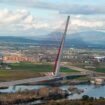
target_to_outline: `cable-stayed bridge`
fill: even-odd
[[[51,71],[51,76],[40,77],[34,78],[25,79],[12,81],[6,82],[2,82],[0,83],[0,87],[5,87],[17,85],[22,84],[30,83],[34,83],[44,81],[55,80],[60,79],[65,77],[63,76],[61,76],[59,72],[60,70],[60,64],[63,51],[64,44],[67,31],[69,23],[70,17],[69,15],[67,18],[65,29],[62,37],[60,43],[60,47],[59,45],[57,56],[55,62],[54,68],[52,72]],[[71,76],[86,75],[84,74],[71,74]]]

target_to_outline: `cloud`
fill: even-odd
[[[105,20],[100,20],[96,18],[87,18],[89,17],[85,18],[79,17],[75,18],[76,17],[72,18],[71,24],[75,26],[82,27],[90,27],[91,28],[102,27],[105,22],[103,21]]]
[[[24,9],[14,11],[6,9],[2,9],[4,10],[0,10],[0,35],[18,35],[31,36],[36,35],[36,36],[40,35],[44,35],[47,34],[52,31],[59,31],[60,28],[60,31],[63,31],[65,26],[65,21],[64,20],[66,19],[65,16],[63,17],[58,13],[55,14],[55,18],[53,18],[49,20],[45,21],[45,16],[43,20],[43,18],[39,18],[35,16],[32,15],[31,12]],[[71,33],[73,33],[86,30],[105,30],[105,23],[104,18],[100,18],[94,17],[95,18],[86,17],[79,15],[75,15],[77,16],[71,16],[71,21],[69,26],[69,30],[67,30]],[[62,24],[63,22],[64,24]]]
[[[72,15],[71,20],[69,27],[69,30],[67,30],[71,33],[74,33],[83,31],[96,30],[105,30],[105,19],[103,18],[91,17],[77,16],[73,16]]]
[[[0,10],[0,24],[7,24],[12,23],[10,24],[15,23],[21,22],[20,21],[25,19],[25,17],[26,19],[29,14],[26,10],[20,10],[22,11],[18,10],[17,9],[16,13],[11,11],[7,9],[3,9],[5,10]]]
[[[75,1],[75,3],[65,2],[64,3],[60,2],[57,3],[49,1],[41,0],[0,0],[0,4],[1,3],[5,5],[6,3],[7,9],[1,9],[0,12],[0,35],[10,35],[33,36],[44,35],[49,33],[52,31],[63,31],[64,29],[65,23],[64,20],[66,19],[65,14],[72,14],[71,17],[71,22],[69,26],[69,33],[74,33],[82,31],[93,30],[100,30],[104,31],[105,29],[105,15],[104,17],[105,12],[105,8],[104,3],[100,5],[96,4],[90,4],[88,5],[87,3],[83,4],[79,3],[77,5]],[[41,13],[36,14],[40,16],[36,17],[34,13],[30,14],[38,7],[37,11],[39,12],[38,9],[40,9],[44,10],[44,9],[53,11],[54,12],[49,14],[53,16],[45,17],[49,15],[46,15],[42,16]],[[13,6],[17,7],[13,10],[10,8]],[[26,8],[24,9],[17,9],[19,8]],[[10,6],[8,8],[7,4],[8,5]],[[44,19],[48,19],[48,20],[47,21]],[[63,21],[64,23],[62,26]],[[29,11],[32,10],[34,10],[33,11]],[[45,15],[47,13],[46,11]],[[99,17],[100,15],[100,19]],[[51,18],[49,19],[47,18]],[[32,9],[29,9],[30,8]],[[18,10],[15,10],[16,9]],[[39,18],[40,17],[42,18]]]
[[[48,27],[48,23],[45,22],[40,20],[36,17],[31,15],[32,14],[28,11],[23,9],[21,10],[17,10],[13,12],[13,11],[6,9],[2,10],[0,10],[0,35],[1,33],[4,34],[14,34],[14,35],[19,33],[24,34],[28,33],[29,35],[32,31],[35,32],[33,31],[41,29],[45,30],[43,29],[48,29],[49,25]]]
[[[80,5],[76,4],[74,5],[70,5],[66,6],[68,5],[65,6],[68,7],[67,9],[63,9],[59,12],[65,14],[72,14],[76,15],[80,14],[87,15],[92,15],[101,14],[105,14],[105,5],[90,5],[92,4],[88,5]]]
[[[83,4],[77,3],[71,2],[73,3],[69,2],[66,2],[68,3],[64,2],[63,3],[61,2],[55,3],[50,1],[38,0],[2,0],[1,3],[5,3],[9,5],[15,5],[20,7],[21,5],[21,7],[34,8],[45,9],[50,10],[59,11],[59,13],[66,14],[72,14],[76,15],[79,14],[88,15],[101,14],[105,14],[105,7],[104,3],[102,4],[97,5],[99,4],[89,4],[87,0],[87,3]]]

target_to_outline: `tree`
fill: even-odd
[[[88,101],[89,100],[89,96],[88,95],[84,95],[83,97],[82,95],[82,100],[84,101]]]

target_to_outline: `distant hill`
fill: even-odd
[[[67,34],[65,46],[68,47],[84,48],[105,48],[105,32],[97,31],[81,31],[83,32],[72,33],[68,35]],[[54,32],[50,34],[47,36],[51,36],[51,38],[54,34],[54,36],[58,35],[61,36],[59,35],[63,33],[58,32]]]
[[[84,32],[80,32],[69,35],[68,38],[71,38],[82,37],[80,38],[86,42],[88,42],[94,44],[105,44],[102,42],[105,42],[105,32],[97,31],[82,31]]]
[[[9,43],[34,43],[35,41],[31,39],[29,39],[22,37],[10,36],[0,36],[0,43],[6,42]]]
[[[95,31],[85,31],[83,32],[73,33],[69,35],[67,35],[65,45],[65,47],[83,48],[105,48],[105,32]],[[51,45],[56,46],[61,42],[56,40],[58,39],[59,41],[61,38],[62,33],[60,32],[53,32],[51,33],[47,35],[46,34],[44,38],[32,37],[23,37],[7,36],[0,36],[0,43],[4,43],[2,42],[9,43],[27,44],[42,45]]]

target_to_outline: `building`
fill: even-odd
[[[36,59],[32,56],[27,56],[17,53],[9,53],[4,55],[3,54],[2,61],[3,59],[3,63],[13,63],[26,62],[34,62],[35,60]]]

